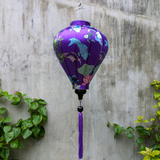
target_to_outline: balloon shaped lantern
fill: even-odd
[[[55,53],[62,67],[63,68],[72,84],[73,88],[78,96],[78,98],[80,101],[80,105],[77,110],[78,110],[79,114],[79,159],[83,159],[83,116],[82,114],[83,108],[81,105],[81,100],[83,99],[83,95],[85,94],[87,89],[89,89],[89,85],[91,81],[101,64],[107,53],[108,49],[108,42],[106,38],[101,32],[94,28],[90,26],[90,23],[86,21],[78,20],[76,21],[71,22],[70,26],[62,30],[55,36],[54,43],[54,47]]]

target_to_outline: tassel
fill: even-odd
[[[83,115],[80,111],[79,113],[79,159],[82,159],[83,157]]]

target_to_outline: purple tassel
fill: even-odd
[[[81,113],[79,113],[79,159],[82,159],[83,157],[83,114]]]

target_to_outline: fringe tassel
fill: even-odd
[[[79,159],[82,159],[83,157],[83,114],[81,113],[79,113]]]

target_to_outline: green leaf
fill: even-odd
[[[136,144],[137,146],[143,143],[144,142],[144,138],[142,137],[138,137],[136,140]]]
[[[9,156],[10,152],[8,148],[9,147],[3,146],[5,147],[0,148],[0,156],[7,160]]]
[[[4,141],[5,139],[4,135],[3,134],[0,138],[0,142]]]
[[[15,95],[20,95],[18,96],[22,97],[22,93],[19,92],[15,92]]]
[[[12,118],[10,116],[5,119],[4,120],[5,123],[9,123],[12,122]]]
[[[15,140],[11,142],[10,147],[11,145],[11,148],[17,149],[18,147],[18,139],[15,139]]]
[[[19,140],[18,139],[19,144],[18,142],[18,149],[24,148],[23,142]]]
[[[154,106],[152,107],[155,108],[159,107],[160,106],[156,105]]]
[[[117,133],[122,134],[123,129],[121,128],[123,127],[117,126],[115,127],[114,128],[114,129]]]
[[[6,108],[0,108],[0,114],[4,114],[6,112]]]
[[[149,147],[152,148],[152,150],[155,150],[155,148],[157,145],[158,144],[154,144]]]
[[[32,132],[30,129],[26,129],[22,134],[23,138],[26,139],[31,136]]]
[[[12,100],[13,96],[14,95],[7,95],[6,97],[10,102]]]
[[[155,85],[155,89],[158,90],[160,85]]]
[[[11,132],[5,133],[5,137],[6,143],[7,143],[12,140],[14,136],[14,132],[12,130]]]
[[[18,105],[20,103],[21,99],[20,97],[13,97],[13,103],[12,101],[11,105]]]
[[[33,99],[34,101],[38,101],[40,99],[34,98]]]
[[[30,119],[29,117],[26,121],[26,126],[28,127],[32,127],[33,125],[31,117]]]
[[[41,99],[40,98],[38,102],[40,103],[38,104],[45,105],[47,104],[45,100]]]
[[[21,128],[19,127],[14,127],[16,128],[12,128],[12,130],[14,133],[14,138],[18,137],[19,136],[21,132]]]
[[[42,115],[33,115],[32,117],[32,121],[35,126],[37,126],[42,120]]]
[[[30,108],[29,107],[28,112],[31,112],[33,110]]]
[[[119,126],[118,124],[114,123],[113,122],[114,126],[114,127]]]
[[[0,124],[5,120],[1,118],[0,118]]]
[[[45,116],[47,115],[47,111],[45,106],[41,107],[39,107],[38,110],[39,113]]]
[[[116,132],[114,136],[115,139],[117,137],[119,133]]]
[[[155,125],[151,125],[152,128],[157,128],[159,126]]]
[[[137,116],[138,120],[140,120],[144,118],[143,116]]]
[[[0,149],[2,147],[4,143],[0,143]]]
[[[156,116],[160,116],[160,112],[159,109],[156,113]]]
[[[150,121],[151,121],[151,122],[156,120],[153,118],[152,117]]]
[[[160,93],[155,92],[154,95],[155,99],[159,98],[160,97]]]
[[[7,93],[9,92],[5,91],[1,93],[3,94],[1,95],[7,96],[9,94]]]
[[[32,99],[30,98],[26,98],[24,99],[25,103],[27,103],[29,106],[32,101]]]
[[[32,132],[35,136],[36,138],[38,134],[41,130],[41,127],[39,126],[35,126],[32,128]]]
[[[24,146],[22,142],[17,139],[15,139],[15,140],[11,142],[10,146],[15,149],[25,148],[24,147]]]
[[[0,93],[2,93],[2,90],[0,88]]]
[[[43,116],[43,120],[45,123],[48,119],[48,116]]]
[[[142,126],[136,126],[136,128],[135,126],[136,130],[143,130],[145,128]]]
[[[11,125],[7,125],[3,127],[3,131],[6,133],[8,133],[11,129]]]
[[[41,131],[40,129],[39,135],[42,137],[44,137],[45,133],[45,130],[43,126],[41,126]]]
[[[141,144],[140,152],[141,151],[145,151],[146,150],[144,145]]]
[[[32,120],[33,119],[29,118],[26,120],[22,121],[21,129],[22,128],[24,130],[28,128],[33,126]]]
[[[155,157],[155,156],[160,154],[160,151],[159,150],[155,150],[151,152],[150,155],[150,156]],[[153,159],[155,160],[155,158]],[[158,160],[158,159],[157,158],[157,160]]]
[[[23,94],[22,97],[24,97],[28,94]]]
[[[122,126],[122,130],[125,132],[127,132],[127,129],[123,127]]]
[[[127,137],[130,139],[133,139],[134,138],[134,134],[132,133],[127,133]]]
[[[156,145],[155,149],[160,150],[160,145]]]
[[[143,130],[139,130],[139,135],[141,135],[144,136],[142,135],[146,136],[150,136],[150,132],[148,130],[144,129]]]
[[[136,120],[135,123],[139,123],[143,121],[141,120]]]
[[[108,120],[107,127],[110,127],[109,121]]]
[[[127,130],[129,131],[133,131],[135,130],[131,127],[128,127]]]
[[[143,120],[145,121],[141,121],[147,123],[150,121],[147,120]]]
[[[22,131],[23,130],[27,129],[26,120],[23,120],[21,126]]]
[[[159,143],[160,140],[160,135],[159,137],[158,133],[156,133],[156,138]]]
[[[15,126],[20,126],[22,123],[22,119],[19,119],[17,123],[16,122]]]
[[[153,160],[160,160],[160,155],[156,155]]]
[[[30,105],[29,105],[32,110],[34,110],[38,108],[38,103],[36,102],[31,102]]]

